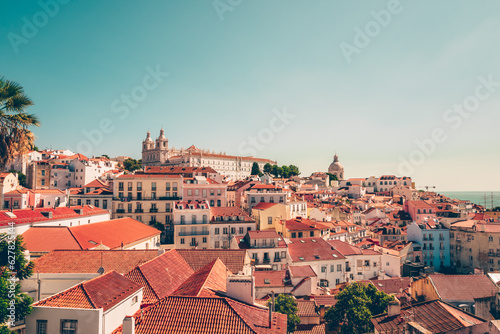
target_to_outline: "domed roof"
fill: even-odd
[[[339,162],[338,157],[337,155],[334,156],[334,160],[330,165],[328,171],[330,173],[336,172],[340,172],[344,170],[344,169],[343,165]]]

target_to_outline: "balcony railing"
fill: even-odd
[[[152,213],[157,213],[158,212],[158,208],[150,208],[149,212]]]
[[[162,200],[181,200],[182,198],[177,196],[175,197],[157,197],[155,198],[151,197],[147,197],[141,196],[140,198],[136,197],[121,197],[123,198],[117,197],[113,197],[113,200],[118,201],[126,202],[135,201],[143,201]]]
[[[274,262],[281,262],[281,258],[274,258]]]
[[[137,209],[136,208],[135,213],[142,213],[145,211],[142,209]]]
[[[125,209],[117,209],[116,212],[119,213],[125,213]]]
[[[189,231],[185,232],[179,232],[178,235],[181,236],[190,236],[205,235],[209,235],[209,231]]]

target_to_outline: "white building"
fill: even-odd
[[[154,142],[149,131],[146,138],[142,144],[142,162],[143,166],[173,166],[196,167],[210,167],[228,178],[233,180],[244,179],[251,175],[252,163],[256,162],[262,171],[265,164],[268,163],[275,165],[276,161],[251,157],[231,156],[221,152],[217,153],[197,148],[194,145],[186,149],[169,148],[169,140],[165,137],[164,130],[161,128],[159,137]]]
[[[139,310],[143,295],[143,289],[140,285],[113,271],[109,273],[79,284],[69,289],[50,297],[44,299],[34,304],[32,313],[26,317],[26,333],[74,333],[97,334],[109,334],[122,324],[124,317],[133,314]]]

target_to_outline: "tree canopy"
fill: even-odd
[[[293,296],[283,294],[279,294],[275,299],[275,304],[274,308],[276,312],[287,315],[287,328],[288,332],[292,332],[296,330],[296,326],[300,323],[300,319],[297,314],[298,310],[297,302]],[[267,305],[270,306],[272,300],[269,300]]]
[[[271,166],[269,163],[269,167],[264,166],[264,172],[269,169],[269,173],[273,175],[274,177],[291,178],[289,177],[297,176],[301,174],[299,169],[297,166],[293,165],[285,166],[287,165],[279,166],[275,165]]]
[[[33,261],[27,261],[24,255],[23,238],[19,235],[15,237],[13,234],[6,234],[0,234],[0,325],[0,333],[10,333],[5,323],[14,320],[8,316],[13,316],[11,311],[14,307],[15,322],[21,320],[31,313],[31,306],[33,299],[27,295],[20,292],[20,285],[17,279],[22,280],[32,276],[34,265]]]
[[[263,174],[261,171],[259,166],[257,162],[254,162],[252,166],[251,175],[258,175],[259,177],[264,175]]]
[[[127,158],[129,159],[124,160],[123,165],[124,169],[131,172],[142,168],[142,161],[141,159],[137,160],[131,158]]]
[[[371,321],[372,316],[384,313],[388,305],[394,298],[381,291],[379,291],[371,284],[366,284],[355,282],[350,284],[336,296],[337,301],[336,305],[328,309],[324,318],[327,323],[329,330],[336,330],[340,329],[342,333],[365,333],[371,331],[373,327]]]
[[[32,100],[25,94],[22,86],[16,82],[8,80],[0,76],[0,170],[3,170],[8,162],[17,154],[22,154],[34,147],[34,135],[28,128],[32,126],[40,126],[39,118],[33,114],[29,114],[24,111],[33,104]]]

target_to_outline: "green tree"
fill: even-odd
[[[330,178],[330,182],[333,181],[338,181],[338,177],[334,174],[330,173],[326,173],[329,177]]]
[[[294,165],[290,165],[289,168],[290,177],[295,176],[297,176],[301,174],[299,169],[298,167]]]
[[[290,176],[290,170],[288,166],[285,165],[281,167],[281,176],[284,178],[289,178]]]
[[[109,160],[110,159],[109,155],[105,154],[101,155],[101,158],[105,158]]]
[[[9,318],[10,312],[9,307],[13,304],[15,308],[16,321],[24,319],[32,310],[31,306],[33,299],[25,294],[20,293],[20,285],[18,281],[14,280],[11,271],[16,273],[15,278],[22,280],[32,276],[34,265],[33,261],[27,261],[24,255],[23,238],[19,235],[14,238],[12,234],[0,234],[0,323],[3,324],[12,320]],[[0,333],[9,333],[6,325],[0,325]]]
[[[275,304],[274,308],[276,312],[287,315],[287,328],[288,332],[293,332],[296,330],[296,326],[300,323],[300,319],[297,314],[298,310],[297,302],[293,296],[283,294],[279,294],[275,300]],[[271,303],[271,300],[269,300],[267,306],[269,307]]]
[[[26,108],[34,104],[29,97],[25,95],[23,87],[17,83],[6,79],[0,76],[0,170],[4,169],[8,161],[16,154],[22,154],[34,147],[34,135],[28,128],[31,126],[39,126],[40,122],[36,116],[25,112]]]
[[[132,172],[134,171],[142,168],[142,161],[140,160],[136,160],[131,158],[127,158],[129,159],[124,160],[123,165],[125,170]]]
[[[256,175],[261,176],[264,174],[261,171],[259,166],[258,163],[254,162],[252,166],[251,175]]]
[[[379,291],[371,284],[364,284],[356,282],[349,285],[336,296],[337,301],[336,305],[328,309],[324,317],[329,330],[336,330],[340,329],[340,333],[365,333],[371,331],[373,327],[371,321],[372,316],[384,313],[390,301],[394,298],[381,291]]]
[[[265,173],[269,173],[268,174],[272,172],[272,165],[270,163],[266,163],[263,168],[263,172]]]

